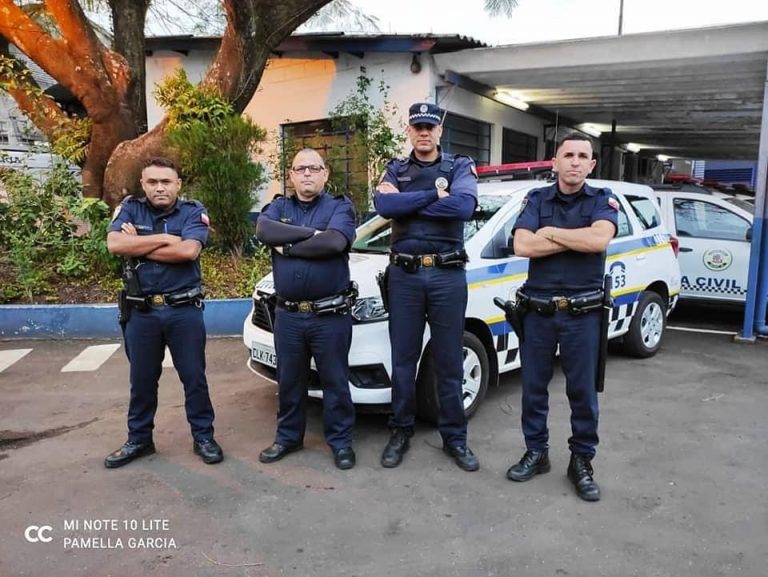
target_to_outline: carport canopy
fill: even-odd
[[[616,144],[636,144],[643,154],[661,154],[679,158],[756,160],[758,156],[768,58],[768,21],[737,25],[474,49],[434,55],[439,70],[449,83],[463,85],[497,99],[496,91],[507,92],[529,104],[529,112],[555,123],[573,126],[588,124],[609,136],[612,122],[616,121]]]

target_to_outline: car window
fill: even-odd
[[[692,199],[679,199],[674,200],[674,211],[676,227],[678,236],[728,240],[746,241],[747,233],[751,226],[747,220],[721,206],[709,202]]]
[[[616,237],[628,236],[632,234],[632,228],[628,217],[625,208],[624,203],[620,202],[619,204],[620,208],[619,213],[617,219],[617,232]]]
[[[372,253],[388,253],[391,241],[391,221],[377,216],[362,225],[357,231],[357,236],[351,250],[355,252]],[[478,204],[471,220],[465,223],[464,230],[464,240],[466,241],[473,237],[497,212],[509,200],[509,196],[481,195],[478,199]]]
[[[635,215],[636,215],[644,230],[652,229],[661,225],[661,218],[656,204],[650,199],[646,197],[626,194],[625,197],[629,203]]]

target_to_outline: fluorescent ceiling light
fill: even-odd
[[[638,153],[639,152],[641,148],[638,144],[634,143],[629,143],[626,145],[626,149],[630,152],[634,153]]]
[[[507,91],[495,91],[494,98],[500,102],[523,111],[528,110],[529,104],[516,95]]]
[[[595,126],[591,124],[585,124],[587,123],[576,126],[578,129],[587,134],[593,137],[597,138],[601,136],[602,132]]]
[[[659,154],[658,153],[657,158],[660,162],[666,162],[671,158],[668,156],[663,154]]]

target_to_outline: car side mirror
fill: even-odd
[[[753,236],[752,228],[751,226],[746,230],[745,239],[746,237],[746,241],[751,241]]]
[[[514,249],[514,234],[510,234],[508,238],[507,245],[507,251],[508,255],[513,255],[515,254]]]

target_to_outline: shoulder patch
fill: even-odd
[[[120,204],[114,209],[112,217],[111,222],[114,222],[118,217],[120,213],[122,208],[122,204]]]
[[[521,207],[520,212],[522,212],[525,208],[527,206],[528,200],[528,196],[526,195],[522,201],[521,203]]]
[[[612,196],[610,196],[607,201],[609,206],[615,210],[619,212],[620,206],[617,200]]]
[[[470,162],[469,169],[470,167],[470,172],[475,176],[473,177],[478,178],[478,175],[476,166],[474,162]]]
[[[205,212],[201,212],[201,221],[205,226],[210,227],[210,220],[208,216]]]

